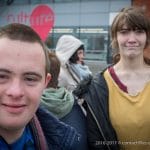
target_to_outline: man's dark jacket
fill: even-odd
[[[78,150],[78,145],[80,141],[80,134],[78,134],[76,130],[72,127],[60,121],[52,115],[49,111],[42,107],[39,107],[39,108],[36,113],[38,120],[42,129],[48,145],[48,150]],[[43,150],[42,148],[41,150]]]

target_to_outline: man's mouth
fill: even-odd
[[[16,104],[18,105],[10,104],[3,104],[4,109],[8,112],[14,114],[22,113],[24,110],[26,106],[27,105],[21,104]]]

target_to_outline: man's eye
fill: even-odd
[[[26,77],[25,80],[31,82],[36,82],[38,79],[34,77]]]
[[[6,75],[2,74],[0,74],[0,79],[3,79],[8,78]]]
[[[40,82],[41,78],[39,76],[35,75],[28,75],[24,77],[24,80],[26,84],[30,86],[33,86],[39,83],[37,82]]]
[[[7,79],[9,77],[7,75],[1,74],[0,75],[0,79]]]
[[[9,76],[8,75],[0,74],[0,83],[3,83],[9,79]]]

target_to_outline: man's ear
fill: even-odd
[[[45,81],[45,88],[46,88],[51,79],[51,74],[49,73],[47,73]]]

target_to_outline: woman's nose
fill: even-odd
[[[129,35],[128,40],[130,42],[136,42],[136,37],[138,36],[134,33],[136,32],[131,31]]]

